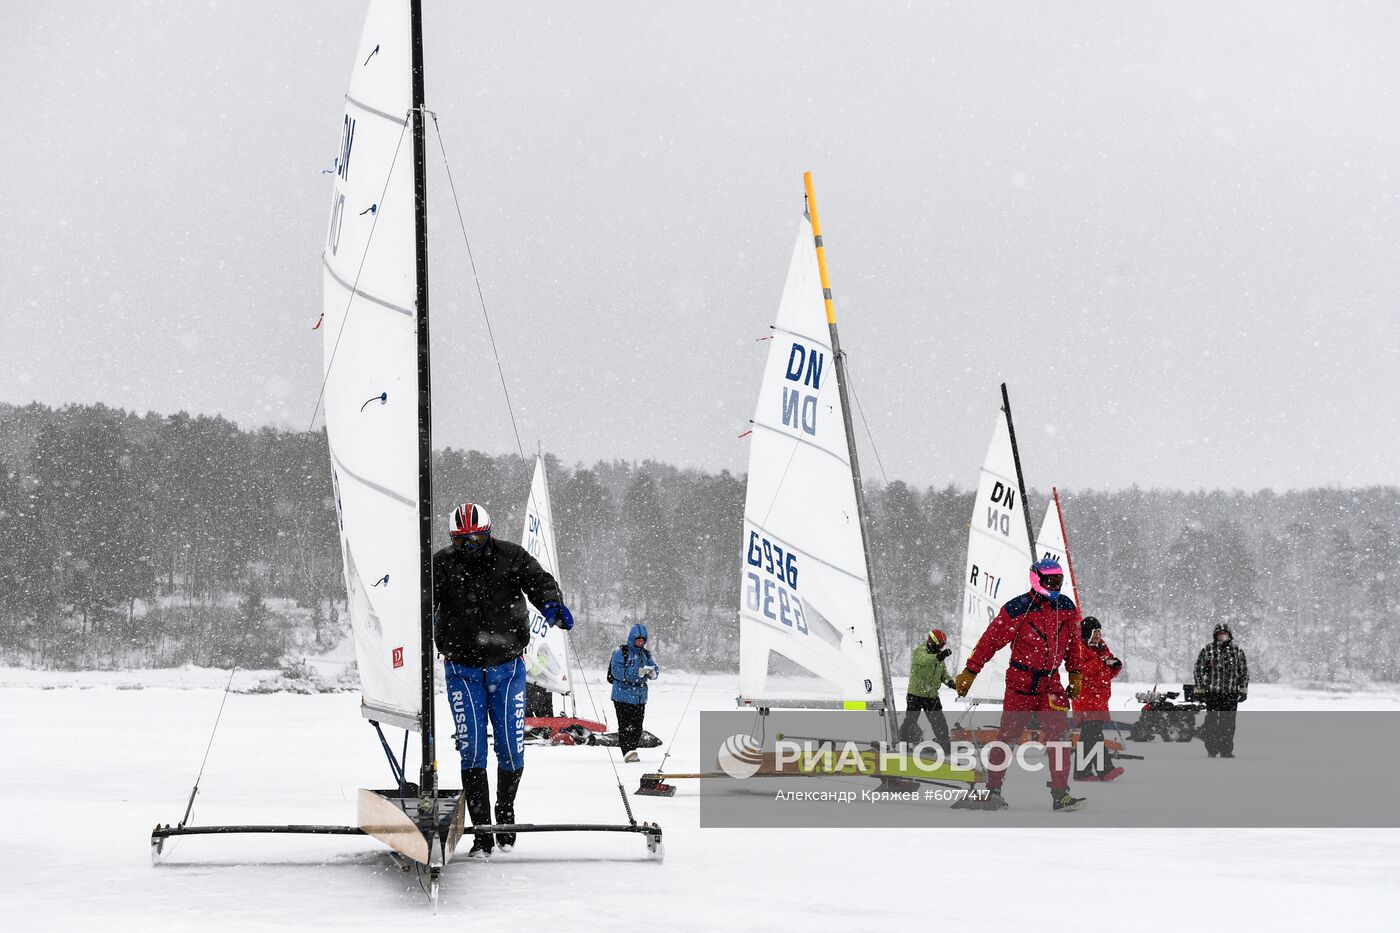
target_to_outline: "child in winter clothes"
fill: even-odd
[[[630,629],[627,642],[617,648],[613,653],[608,672],[608,680],[612,685],[612,698],[617,713],[619,745],[627,762],[638,762],[637,750],[642,732],[649,681],[659,676],[660,666],[646,647],[648,636],[646,626],[637,622]]]
[[[1080,693],[1073,699],[1073,707],[1080,728],[1080,759],[1098,762],[1095,756],[1097,749],[1102,749],[1102,767],[1087,766],[1085,770],[1076,772],[1075,779],[1082,781],[1111,781],[1123,774],[1123,769],[1114,765],[1104,740],[1104,722],[1109,719],[1108,704],[1111,693],[1111,681],[1122,671],[1122,662],[1114,656],[1102,637],[1100,623],[1095,617],[1084,617],[1082,624],[1082,640],[1083,677]]]

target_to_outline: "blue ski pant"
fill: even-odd
[[[490,667],[470,667],[444,660],[447,692],[455,724],[455,739],[463,770],[487,767],[487,721],[489,716],[498,769],[502,771],[520,771],[524,765],[524,724],[526,704],[526,666],[520,658]]]

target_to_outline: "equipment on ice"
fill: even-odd
[[[875,710],[882,717],[882,745],[895,746],[897,727],[889,662],[879,635],[879,607],[874,588],[868,524],[851,412],[848,373],[840,342],[811,172],[804,174],[805,209],[798,227],[753,418],[740,558],[739,641],[740,664],[738,704],[765,716],[773,709]],[[803,693],[785,694],[770,688],[768,668],[775,655],[812,675]],[[670,779],[721,776],[716,772],[676,774],[656,773],[644,775],[638,794],[669,796]],[[767,753],[756,776],[834,774],[816,769],[779,771]],[[869,769],[861,773],[884,780],[899,776]],[[953,781],[973,780],[973,771],[952,776]]]
[[[1143,704],[1141,716],[1130,726],[1129,737],[1134,742],[1149,742],[1160,736],[1164,741],[1189,742],[1196,736],[1196,714],[1206,708],[1203,703],[1193,702],[1193,685],[1185,685],[1182,691],[1150,690],[1136,693],[1135,698]],[[1176,702],[1184,690],[1187,702]]]
[[[572,697],[569,673],[568,633],[562,628],[549,624],[538,606],[529,605],[530,639],[524,655],[528,681],[563,696]],[[556,581],[560,579],[558,554],[553,531],[552,511],[543,455],[537,455],[531,485],[527,498],[521,544]]]
[[[651,854],[661,854],[661,827],[636,821],[622,792],[628,824],[536,824],[468,825],[461,793],[439,787],[435,751],[432,544],[432,408],[427,264],[424,75],[421,0],[371,0],[345,100],[328,230],[323,246],[324,326],[322,390],[348,603],[362,692],[361,713],[371,723],[388,758],[396,787],[359,791],[357,826],[186,826],[158,826],[151,836],[153,859],[162,855],[165,840],[173,836],[233,833],[368,834],[427,872],[429,895],[436,904],[440,874],[465,834],[565,831],[623,832],[644,835]],[[490,517],[468,503],[453,518],[454,534],[487,534]],[[420,736],[420,765],[416,782],[408,780],[407,741],[410,731]],[[382,732],[383,724],[406,730],[403,756],[396,756]]]
[[[524,654],[528,682],[537,688],[549,691],[548,702],[553,705],[552,695],[557,694],[566,699],[568,706],[565,716],[526,716],[525,727],[535,740],[557,745],[564,744],[580,745],[591,744],[606,731],[606,724],[579,717],[571,676],[572,670],[569,634],[565,628],[551,624],[539,607],[529,605],[530,640]],[[526,504],[521,544],[556,580],[560,580],[558,551],[553,530],[552,507],[545,463],[542,453],[537,455],[531,484]]]
[[[841,350],[811,174],[805,174],[806,208],[798,229],[753,419],[740,560],[740,706],[756,708],[876,709],[884,713],[886,739],[893,745],[895,734],[890,670],[878,632],[878,614],[868,542],[869,532],[851,414],[845,358]],[[769,657],[777,653],[825,683],[827,696],[775,696],[768,688]]]

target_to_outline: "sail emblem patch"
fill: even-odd
[[[403,667],[404,663],[404,649],[401,645],[392,649],[392,666],[396,669]]]

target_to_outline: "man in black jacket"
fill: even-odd
[[[497,802],[494,813],[496,823],[515,823],[514,801],[523,771],[526,668],[521,656],[530,639],[527,597],[550,623],[570,630],[574,624],[555,579],[520,545],[492,538],[490,517],[482,506],[467,502],[453,511],[449,528],[452,544],[432,555],[436,644],[443,656],[448,696],[453,711],[456,743],[461,757],[462,779],[469,814],[474,826],[492,823],[487,763],[486,725],[489,715],[497,762]],[[493,848],[492,835],[477,834],[469,857],[488,858]],[[515,846],[515,834],[502,833],[497,840],[505,853]]]
[[[1249,682],[1247,662],[1244,651],[1234,644],[1232,633],[1228,625],[1222,622],[1214,627],[1213,641],[1199,652],[1194,671],[1194,694],[1203,699],[1207,710],[1202,730],[1208,757],[1233,758],[1237,705],[1246,699]]]

